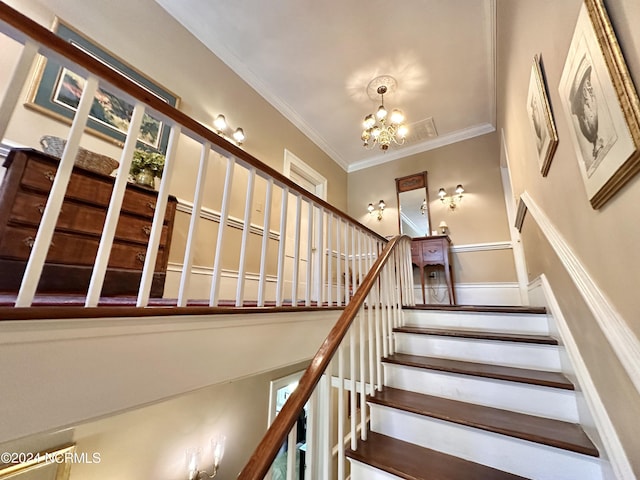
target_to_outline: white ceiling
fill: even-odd
[[[155,0],[166,10],[347,171],[353,171],[493,131],[495,126],[495,0],[404,0],[395,2],[376,0],[327,0],[323,1],[283,0]],[[374,112],[379,104],[367,96],[367,84],[378,75],[392,75],[397,81],[397,91],[385,96],[385,107],[403,109],[413,134],[422,137],[383,153],[378,148],[371,150],[363,148],[360,138],[362,120],[366,114]],[[437,132],[437,137],[424,137],[424,121],[433,118]]]

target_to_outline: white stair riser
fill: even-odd
[[[478,463],[536,480],[600,480],[603,476],[598,458],[596,458],[478,429],[377,405],[372,405],[371,414],[371,430],[388,436],[453,455]]]
[[[524,333],[549,335],[549,326],[547,316],[538,314],[507,314],[472,312],[433,311],[403,310],[404,317],[406,326],[440,327],[463,328],[478,330],[497,331],[508,333]]]
[[[385,385],[390,387],[472,403],[576,423],[579,422],[575,395],[573,391],[508,381],[490,379],[468,375],[460,375],[393,364],[383,363],[385,371]]]
[[[561,371],[560,355],[557,346],[504,341],[469,339],[431,335],[403,333],[396,333],[396,352],[418,355],[429,356],[490,364],[550,371]]]
[[[350,462],[350,480],[397,480],[402,478],[383,471],[371,466],[352,459],[348,459]]]

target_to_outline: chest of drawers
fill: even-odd
[[[454,306],[456,302],[453,284],[452,263],[450,257],[450,245],[451,241],[447,235],[432,236],[415,238],[412,239],[411,247],[412,263],[416,265],[419,269],[420,273],[423,303],[426,303],[425,286],[425,266],[438,265],[442,265],[444,269],[450,304]]]
[[[38,293],[86,294],[114,183],[114,178],[80,168],[74,167],[38,287]],[[17,292],[58,165],[58,159],[31,149],[17,149],[10,152],[4,164],[7,170],[0,191],[0,292]],[[157,192],[129,183],[126,190],[108,265],[102,296],[137,295],[157,198]],[[152,297],[162,297],[174,218],[177,201],[170,196],[167,206],[151,291]]]

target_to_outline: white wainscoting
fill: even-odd
[[[630,328],[625,320],[610,302],[589,274],[577,256],[552,222],[526,191],[521,196],[521,200],[525,202],[529,212],[547,239],[567,271],[611,346],[637,390],[640,392],[640,340]]]
[[[529,284],[529,297],[532,305],[547,307],[552,335],[558,338],[564,349],[563,370],[578,386],[577,395],[580,423],[597,445],[603,457],[602,463],[604,476],[607,480],[626,479],[636,478],[632,468],[611,421],[604,406],[569,328],[551,287],[545,275],[543,274]]]

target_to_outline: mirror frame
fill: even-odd
[[[399,233],[402,234],[401,206],[400,201],[400,193],[425,188],[425,198],[427,206],[426,216],[428,221],[427,236],[431,235],[432,226],[430,212],[427,176],[427,170],[419,173],[397,178],[395,179],[396,183],[396,194],[398,210],[398,223]]]
[[[23,475],[30,474],[39,469],[49,466],[55,469],[55,480],[68,480],[72,462],[69,457],[75,455],[75,444],[69,444],[64,446],[49,450],[42,451],[37,453],[15,453],[16,459],[19,463],[0,464],[0,479],[13,479],[17,480]]]

